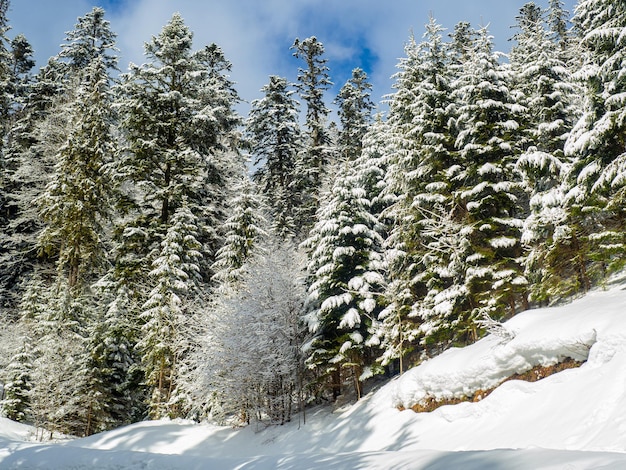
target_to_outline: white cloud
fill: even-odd
[[[292,58],[289,48],[295,37],[317,36],[326,48],[331,77],[338,89],[349,76],[351,69],[362,64],[358,63],[363,48],[367,48],[373,61],[369,76],[374,86],[374,98],[377,102],[383,94],[389,93],[398,58],[404,55],[403,48],[412,30],[419,41],[430,14],[450,31],[458,21],[466,20],[477,26],[489,23],[499,49],[509,49],[507,39],[514,33],[510,28],[519,9],[527,0],[478,0],[470,2],[463,0],[395,0],[388,2],[374,0],[115,0],[115,7],[107,7],[111,0],[99,0],[98,4],[105,8],[113,29],[118,35],[118,46],[121,51],[120,68],[125,69],[130,61],[140,64],[143,60],[143,45],[159,32],[175,11],[179,11],[194,34],[194,46],[198,48],[213,42],[221,46],[233,66],[232,78],[237,82],[240,95],[248,101],[259,97],[259,91],[272,73],[295,80],[299,63]],[[57,53],[65,31],[72,29],[78,17],[91,10],[92,2],[88,0],[14,0],[9,16],[15,33],[23,32],[38,52],[39,65],[43,65],[48,57]],[[567,6],[571,8],[574,0],[567,0]],[[537,2],[546,6],[547,0]]]

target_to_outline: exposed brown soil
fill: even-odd
[[[561,362],[550,366],[536,366],[526,372],[519,374],[515,374],[505,379],[496,386],[487,390],[477,390],[472,395],[459,398],[443,399],[437,399],[433,397],[428,397],[419,403],[412,406],[412,410],[419,413],[432,411],[444,405],[452,405],[464,402],[477,402],[483,399],[504,382],[511,380],[521,380],[529,382],[535,382],[564,370],[580,367],[584,362],[577,361],[571,358],[567,358]],[[400,411],[405,408],[399,407]]]

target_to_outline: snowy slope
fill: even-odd
[[[524,312],[505,324],[513,339],[490,336],[467,348],[451,350],[392,381],[354,406],[335,412],[325,407],[307,414],[307,422],[259,430],[254,427],[235,429],[181,422],[145,422],[87,438],[56,444],[36,444],[28,441],[29,428],[0,418],[0,469],[175,469],[371,468],[452,469],[626,469],[626,290],[615,288],[604,292],[595,292],[567,306]],[[534,383],[511,381],[504,383],[482,401],[442,407],[430,413],[399,412],[395,407],[400,404],[408,406],[426,396],[452,397],[491,387],[515,372],[522,372],[537,364],[551,364],[566,357],[588,360],[581,368],[567,370]]]

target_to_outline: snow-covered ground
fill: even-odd
[[[595,293],[566,306],[524,312],[505,324],[508,335],[492,335],[467,348],[454,349],[404,374],[352,406],[336,411],[324,407],[307,413],[305,424],[297,420],[287,425],[259,430],[254,426],[238,429],[181,422],[144,422],[83,439],[51,444],[31,442],[32,429],[0,417],[0,469],[105,469],[109,470],[220,469],[300,469],[321,468],[344,469],[370,468],[443,469],[626,469],[626,291],[622,286]],[[539,364],[548,365],[567,357],[587,361],[579,368],[566,370],[537,382],[506,381],[481,402],[444,406],[430,413],[398,412],[396,405],[410,406],[425,397],[450,398],[493,387],[506,377]]]

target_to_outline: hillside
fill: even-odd
[[[405,373],[354,405],[337,410],[321,408],[308,412],[305,423],[296,421],[282,427],[236,429],[183,422],[144,422],[84,439],[44,444],[30,442],[32,429],[0,418],[0,469],[8,469],[173,469],[367,468],[478,469],[613,469],[626,468],[626,291],[622,285],[603,291],[596,291],[568,305],[524,312],[505,324],[505,329],[465,348],[451,350]],[[509,380],[496,387],[504,379],[538,365],[551,365],[568,357],[583,362],[582,366],[563,371],[535,382]],[[408,408],[424,400],[458,399],[496,386],[482,401],[443,406],[429,413],[399,412],[397,406]]]

